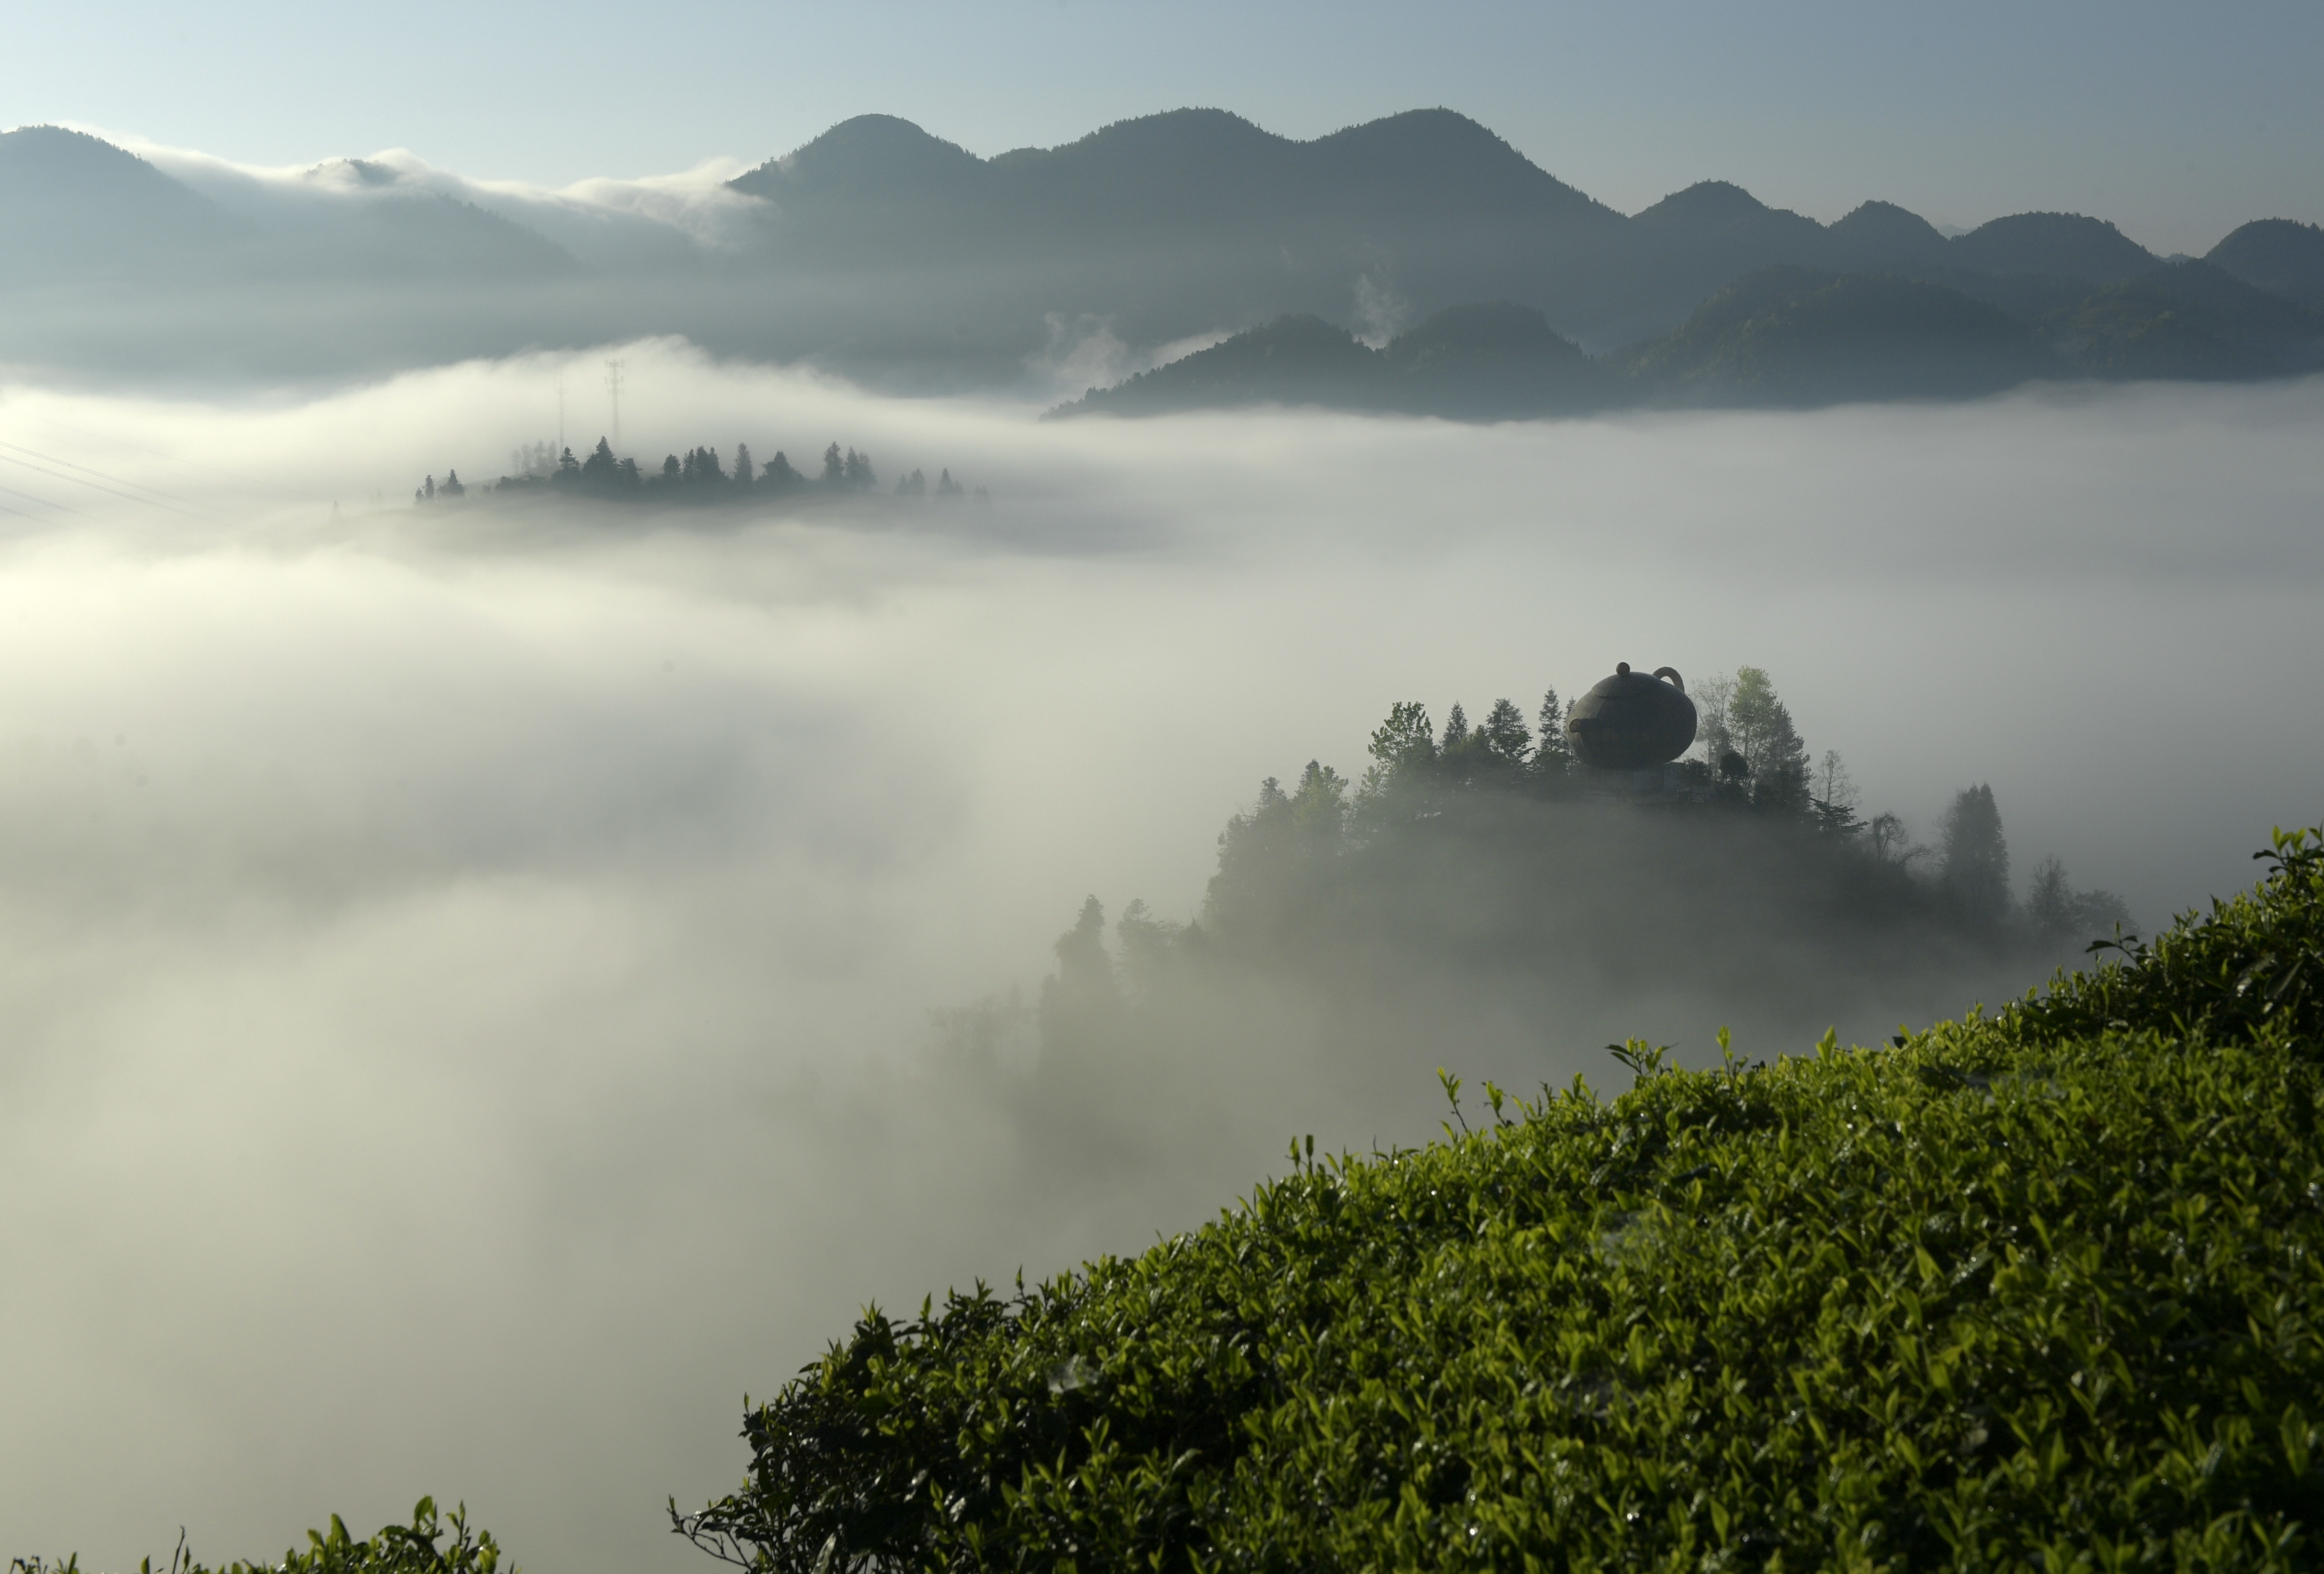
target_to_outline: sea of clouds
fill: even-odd
[[[739,1480],[742,1395],[768,1395],[862,1306],[1139,1247],[1231,1202],[1302,1128],[1331,1146],[1425,1139],[1440,1113],[1434,1046],[1416,1048],[1407,1092],[1353,1112],[1250,1065],[1266,1118],[1124,1183],[1062,1188],[1022,1166],[1017,1129],[937,1067],[929,1010],[1038,980],[1084,894],[1191,915],[1227,815],[1314,757],[1352,775],[1388,705],[1577,694],[1620,660],[1695,674],[1766,667],[1813,750],[1843,750],[1866,799],[1927,833],[1958,787],[1991,783],[2021,871],[2049,852],[2147,921],[2247,884],[2270,826],[2318,819],[2324,728],[2310,691],[2324,649],[2324,475],[2312,460],[2324,384],[2033,391],[1978,404],[1467,426],[1282,413],[1044,425],[1028,405],[889,400],[649,341],[587,355],[462,364],[328,394],[217,402],[0,388],[0,1252],[17,1286],[0,1356],[0,1548],[118,1570],[189,1534],[205,1559],[269,1556],[335,1510],[367,1531],[427,1492],[466,1501],[528,1569],[695,1567],[661,1517]],[[607,358],[622,360],[625,452],[866,450],[884,477],[947,467],[991,502],[891,499],[778,511],[411,505],[423,474],[482,483],[537,439],[595,442]],[[1538,1077],[1604,1076],[1601,1039],[1547,1039]],[[1673,1025],[1699,1055],[1713,1022]]]

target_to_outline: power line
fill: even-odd
[[[170,494],[108,474],[1,441],[0,449],[13,450],[13,454],[30,455],[29,458],[14,457],[10,453],[0,453],[0,462],[14,464],[42,474],[86,487],[127,501],[135,502],[195,519],[208,520],[211,516],[176,505]],[[46,467],[48,463],[83,472],[79,476]],[[121,486],[134,487],[152,496],[138,496],[135,492],[119,490]],[[102,480],[88,480],[85,476],[98,476]],[[115,482],[119,485],[106,485],[103,482]]]
[[[33,418],[30,423],[57,433],[163,460],[166,464],[224,478],[249,489],[304,502],[320,501],[320,495],[256,478],[237,471],[191,459],[151,446],[134,442],[110,432],[97,433],[46,417]],[[182,494],[161,492],[164,496],[182,497]]]

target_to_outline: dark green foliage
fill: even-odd
[[[2317,1126],[2324,972],[2324,843],[2282,833],[2261,887],[1990,1019],[1974,1015],[1871,1052],[1820,1043],[1812,1057],[1684,1073],[1639,1041],[1618,1051],[1638,1084],[1609,1102],[1583,1086],[1515,1105],[1489,1084],[1482,1128],[1458,1122],[1427,1149],[1316,1160],[1295,1146],[1293,1170],[1205,1228],[1005,1298],[980,1285],[899,1320],[876,1311],[745,1422],[752,1468],[742,1490],[677,1525],[707,1548],[770,1571],[868,1569],[2292,1569],[2316,1566],[2316,1505],[2323,1500],[2324,1153]]]
[[[2024,1043],[2049,1043],[2114,1033],[2191,1034],[2215,1041],[2259,1044],[2282,1037],[2312,1062],[2324,1058],[2324,833],[2277,833],[2273,849],[2255,855],[2273,866],[2256,893],[2213,902],[2209,914],[2186,919],[2149,943],[2132,937],[2116,942],[2125,965],[2061,979],[2045,998],[2015,1009],[2002,1024]]]
[[[434,1498],[423,1496],[415,1506],[410,1526],[387,1525],[368,1540],[355,1540],[338,1515],[331,1515],[329,1532],[309,1530],[307,1547],[290,1549],[273,1563],[236,1560],[214,1569],[197,1561],[182,1542],[168,1566],[167,1574],[496,1574],[503,1554],[489,1532],[470,1530],[464,1504],[447,1517],[439,1515]],[[79,1574],[77,1556],[53,1564],[39,1558],[11,1560],[11,1574]],[[152,1574],[149,1560],[141,1565],[141,1574]],[[517,1565],[510,1564],[507,1574],[517,1574]]]

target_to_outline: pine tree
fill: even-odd
[[[2074,898],[2062,861],[2053,854],[2040,860],[2032,873],[2024,915],[2039,933],[2051,937],[2060,936],[2072,925]]]
[[[754,467],[747,444],[737,444],[734,465],[733,483],[740,487],[749,487],[753,483]]]
[[[1093,894],[1086,899],[1074,926],[1056,942],[1058,972],[1045,981],[1038,1010],[1044,1054],[1086,1049],[1100,1042],[1120,999],[1113,964],[1104,944],[1102,907]]]
[[[1462,707],[1457,701],[1451,709],[1439,747],[1439,756],[1450,757],[1467,747],[1471,737],[1471,731]]]
[[[1554,686],[1546,689],[1537,719],[1538,736],[1536,750],[1536,761],[1554,758],[1562,764],[1570,755],[1563,722],[1563,711]]]
[[[1510,777],[1522,770],[1531,757],[1533,747],[1532,732],[1516,704],[1504,697],[1496,701],[1475,732],[1476,746]]]
[[[2007,916],[2011,903],[2006,842],[1990,785],[1981,784],[1960,791],[1946,812],[1942,824],[1941,883],[1958,910],[1979,925],[1998,925]]]
[[[1382,724],[1373,732],[1367,750],[1371,760],[1356,790],[1356,806],[1359,816],[1368,822],[1398,815],[1434,773],[1437,754],[1429,716],[1420,702],[1397,702]]]
[[[848,479],[847,467],[839,445],[835,441],[827,447],[823,456],[822,485],[835,489],[846,485]]]

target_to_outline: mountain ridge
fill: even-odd
[[[1540,314],[1551,330],[1593,354],[1664,338],[1719,292],[1769,265],[1917,277],[2033,321],[2163,265],[2104,219],[2055,212],[2006,215],[1950,239],[1896,203],[1870,198],[1830,225],[1764,201],[1732,180],[1701,180],[1628,216],[1566,182],[1475,119],[1442,106],[1407,110],[1296,141],[1222,108],[1185,108],[1112,121],[1067,143],[979,156],[895,114],[853,116],[715,188],[717,201],[595,208],[569,193],[521,198],[437,171],[411,177],[359,160],[325,161],[290,189],[249,175],[247,202],[207,177],[198,189],[129,152],[77,133],[34,127],[0,135],[0,290],[42,290],[42,310],[0,314],[0,358],[24,366],[168,368],[232,364],[263,374],[399,366],[645,333],[680,333],[717,354],[813,364],[878,387],[959,391],[1027,384],[1063,336],[1106,332],[1137,351],[1302,315],[1360,322],[1375,343],[1452,308],[1499,302]],[[2308,307],[2324,299],[2324,231],[2266,219],[2230,235],[2212,256],[2222,272]],[[317,336],[318,320],[361,321],[358,332]],[[604,249],[604,265],[579,261],[567,244]],[[456,312],[429,293],[458,290]]]

